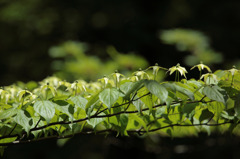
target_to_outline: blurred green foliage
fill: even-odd
[[[66,80],[71,81],[81,78],[88,81],[94,81],[99,78],[105,75],[108,75],[112,73],[116,70],[129,75],[131,72],[140,68],[144,68],[148,66],[147,60],[140,56],[133,53],[124,54],[119,52],[112,46],[108,46],[105,52],[110,56],[104,60],[102,60],[96,56],[91,56],[86,54],[89,46],[85,43],[73,41],[68,41],[60,45],[49,48],[49,55],[55,59],[52,63],[52,68],[56,71],[56,76]]]
[[[40,80],[53,74],[55,70],[49,69],[52,62],[52,58],[48,56],[48,49],[52,46],[71,40],[76,41],[83,41],[92,45],[89,52],[94,53],[94,55],[105,59],[110,57],[97,50],[105,50],[108,45],[112,45],[120,52],[129,52],[133,51],[145,57],[151,66],[157,62],[162,66],[169,67],[177,63],[183,63],[185,54],[178,54],[178,51],[172,47],[159,42],[158,34],[159,30],[163,30],[171,28],[190,28],[194,30],[202,31],[212,39],[211,47],[224,53],[224,65],[228,64],[232,67],[232,61],[238,58],[238,41],[240,34],[239,29],[240,25],[239,2],[234,0],[226,1],[200,1],[172,0],[150,1],[146,2],[142,1],[117,0],[113,1],[105,0],[100,1],[94,0],[72,0],[68,1],[60,0],[43,1],[39,0],[13,0],[9,1],[5,0],[0,0],[0,33],[2,38],[0,40],[0,68],[1,76],[0,83],[3,85],[8,85],[19,80],[26,82],[32,80]],[[202,53],[201,56],[211,54],[207,58],[215,56],[213,49],[207,49],[205,54]],[[195,61],[190,59],[196,59],[194,54],[188,61]],[[204,63],[209,64],[204,59]],[[211,9],[214,5],[214,11]],[[214,64],[215,68],[219,66]],[[204,7],[204,12],[201,11]]]
[[[184,59],[185,64],[189,65],[189,66],[198,64],[200,60],[201,61],[205,61],[203,62],[209,65],[214,64],[218,64],[222,62],[223,62],[223,57],[221,53],[217,52],[213,49],[210,46],[209,40],[207,36],[202,33],[202,32],[189,29],[173,29],[171,30],[167,30],[163,31],[160,35],[160,39],[165,43],[167,44],[176,45],[176,48],[180,51],[187,51],[191,53],[191,55],[187,55]]]

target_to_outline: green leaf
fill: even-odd
[[[135,84],[132,82],[126,82],[120,86],[120,90],[124,93],[126,94]]]
[[[240,119],[240,96],[239,94],[236,98],[234,106],[234,109],[236,113],[237,118]]]
[[[0,139],[0,143],[9,143],[14,141],[18,138],[16,137],[10,137],[8,138]]]
[[[185,95],[193,101],[195,100],[194,95],[194,93],[188,89],[186,88],[184,88],[184,84],[180,83],[177,84],[173,83],[163,83],[162,85],[169,90],[176,93],[176,91],[177,91],[183,94],[184,95]],[[173,99],[174,98],[176,100],[174,96],[171,95]]]
[[[167,108],[167,112],[171,111],[170,110],[171,105],[174,100],[173,99],[169,97],[170,98],[167,98],[166,102]]]
[[[212,103],[208,103],[208,108],[210,112],[211,110],[212,114],[213,112],[216,118],[217,121],[221,115],[221,114],[225,107],[223,103],[219,102],[210,102]]]
[[[92,118],[88,120],[87,119],[87,123],[93,127],[94,128],[100,123],[106,119],[103,118]],[[103,115],[105,114],[103,114],[101,112],[100,116],[101,114]]]
[[[153,99],[151,95],[147,93],[149,93],[149,92],[146,87],[142,87],[144,88],[141,88],[138,92],[137,96],[142,98],[139,99],[144,103],[144,106],[141,107],[144,107],[145,105],[149,108],[150,112],[152,112],[153,106]],[[157,98],[156,96],[155,98]]]
[[[0,144],[3,143],[10,143],[16,140],[18,138],[16,137],[10,137],[8,138],[0,139]],[[4,150],[6,147],[4,146],[0,146],[0,155],[3,156]]]
[[[13,116],[17,114],[18,110],[15,108],[10,108],[1,112],[0,113],[0,120],[5,119],[6,119]]]
[[[188,89],[183,87],[176,84],[174,84],[174,85],[176,89],[176,91],[177,91],[186,95],[193,101],[195,100],[193,92],[192,92]]]
[[[207,109],[204,109],[201,114],[199,118],[200,123],[201,122],[208,119],[212,118],[214,114]]]
[[[140,99],[133,101],[133,105],[135,106],[139,113],[140,111],[141,113],[141,110],[144,104]],[[137,94],[135,97],[136,98],[138,98]]]
[[[88,101],[88,102],[85,107],[85,110],[88,116],[90,116],[92,111],[93,110],[95,105],[99,102],[99,92],[94,95],[92,96],[91,97]]]
[[[110,110],[113,104],[117,101],[119,97],[119,93],[121,93],[115,88],[108,88],[104,90],[99,94],[99,97],[100,101],[106,105],[109,109]]]
[[[207,96],[209,98],[216,101],[221,102],[225,104],[225,102],[223,94],[219,92],[219,90],[222,91],[222,89],[220,87],[216,86],[211,86],[213,87],[209,86],[207,86],[203,88],[203,94]]]
[[[161,103],[167,102],[166,101],[166,100],[168,96],[168,92],[165,87],[164,87],[157,82],[158,81],[150,80],[145,80],[145,85],[146,87],[151,93],[159,98]]]
[[[162,116],[166,111],[167,107],[163,106],[165,107],[160,107],[157,109],[155,114],[156,118],[162,117]]]
[[[126,130],[128,123],[128,115],[124,114],[122,114],[121,113],[120,118],[121,128],[120,126],[121,133],[127,136],[128,135]]]
[[[230,115],[229,114],[227,111],[222,111],[221,113],[221,117],[222,117],[229,120],[234,120],[234,116]]]
[[[129,120],[133,120],[138,122],[140,125],[141,126],[143,126],[145,130],[147,130],[147,126],[143,119],[136,115],[136,114],[133,114],[129,115]]]
[[[54,106],[55,104],[50,101],[37,101],[36,103],[35,101],[34,107],[33,105],[35,111],[43,117],[47,122],[48,123],[50,122],[53,117],[55,113],[55,106]]]
[[[180,123],[182,118],[182,115],[179,110],[180,108],[180,104],[175,105],[177,106],[171,108],[169,114],[168,113],[168,118],[172,123],[177,124],[175,123]]]
[[[182,109],[182,111],[186,117],[190,120],[192,120],[192,119],[195,114],[195,109],[198,104],[199,103],[187,103],[189,104],[185,104]]]
[[[73,118],[74,110],[70,104],[68,104],[64,106],[61,105],[61,106],[57,104],[55,104],[56,111],[57,110],[58,110],[63,113],[67,115],[68,116],[73,120]]]
[[[88,102],[88,100],[84,98],[79,95],[78,96],[74,96],[70,98],[73,103],[78,107],[83,108],[81,109],[85,109],[85,107]]]
[[[14,117],[14,121],[18,124],[22,126],[27,133],[28,133],[31,127],[29,123],[30,119],[31,118],[28,118],[25,114],[23,110],[18,110],[18,112],[16,116]]]
[[[130,95],[133,93],[137,92],[138,90],[142,88],[145,80],[140,80],[134,83],[132,84],[134,85],[130,85],[130,87],[126,92],[124,98],[126,99],[130,99]]]
[[[165,87],[165,88],[174,92],[176,92],[176,88],[174,84],[172,83],[167,82],[169,83],[164,83],[161,85]]]

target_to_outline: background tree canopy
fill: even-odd
[[[235,60],[238,54],[238,43],[240,19],[239,2],[234,0],[226,1],[203,1],[195,0],[191,1],[181,0],[173,0],[151,1],[147,2],[134,0],[130,1],[126,0],[118,0],[113,2],[108,0],[99,1],[91,0],[74,0],[68,1],[56,0],[48,1],[34,0],[8,1],[4,0],[0,2],[0,31],[1,35],[0,44],[1,60],[0,58],[1,79],[0,81],[1,85],[11,84],[17,80],[25,81],[34,80],[40,80],[53,73],[53,69],[49,69],[53,59],[47,54],[50,47],[58,45],[68,40],[80,41],[89,43],[91,47],[87,54],[93,54],[103,58],[107,56],[105,50],[106,46],[111,45],[115,46],[118,51],[126,53],[133,51],[143,56],[152,64],[159,62],[162,66],[169,67],[184,60],[184,56],[191,54],[187,50],[180,53],[173,46],[164,44],[159,37],[159,32],[167,29],[178,28],[192,29],[203,32],[211,40],[210,44],[212,48],[224,54],[225,63],[232,65],[229,61]]]

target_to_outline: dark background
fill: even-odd
[[[231,62],[239,57],[240,18],[240,1],[236,0],[165,0],[153,0],[149,1],[137,0],[48,0],[0,0],[0,85],[8,85],[18,81],[22,81],[26,82],[32,80],[39,81],[54,73],[50,67],[52,60],[48,54],[48,49],[52,46],[57,45],[67,40],[74,40],[86,42],[92,46],[92,50],[100,49],[112,44],[121,52],[126,52],[133,51],[144,56],[152,65],[156,62],[165,67],[170,67],[183,60],[184,56],[190,54],[187,52],[178,52],[174,46],[166,45],[161,42],[158,36],[159,31],[167,29],[180,28],[192,29],[200,31],[207,35],[211,40],[211,47],[224,54],[225,63]],[[240,139],[234,136],[213,134],[209,137],[204,134],[197,138],[178,138],[174,139],[161,137],[157,137],[154,139],[149,139],[113,137],[104,138],[103,136],[82,136],[74,138],[65,146],[62,148],[57,147],[55,140],[44,142],[9,147],[6,151],[4,158],[36,158],[57,159],[94,158],[127,158],[128,152],[137,158],[197,158],[239,158]],[[223,64],[213,66],[216,68],[222,68]],[[176,150],[180,144],[181,154]],[[99,57],[104,57],[104,54],[99,53]]]
[[[121,52],[126,52],[133,51],[146,57],[150,64],[157,62],[162,66],[166,67],[170,67],[183,60],[183,58],[189,52],[178,52],[175,47],[163,44],[159,38],[159,32],[166,29],[179,28],[192,29],[203,32],[211,39],[211,47],[224,54],[225,63],[237,59],[239,52],[238,48],[240,33],[240,1],[234,0],[225,1],[223,0],[213,0],[209,1],[205,0],[153,0],[149,1],[133,0],[70,0],[66,1],[62,0],[20,0],[15,0],[9,1],[5,0],[1,0],[0,5],[0,52],[1,56],[0,61],[0,85],[8,85],[18,80],[25,82],[31,80],[41,80],[47,76],[52,75],[53,71],[50,67],[52,60],[48,54],[48,49],[52,46],[57,45],[67,40],[74,40],[86,42],[90,44],[93,50],[101,49],[108,45],[113,45]],[[105,55],[95,51],[91,51],[101,57]],[[214,68],[222,68],[219,65]]]
[[[165,137],[161,137],[156,135],[144,139],[135,137],[117,137],[109,135],[108,137],[94,135],[92,136],[86,135],[76,136],[69,141],[64,147],[56,147],[56,140],[44,141],[22,145],[17,145],[8,147],[3,157],[5,159],[26,159],[30,158],[39,159],[134,159],[187,159],[191,158],[198,159],[212,159],[216,158],[221,159],[239,159],[240,138],[234,136],[230,136],[226,134],[217,134],[209,136],[205,134],[201,134],[197,137],[185,138],[175,138],[173,139]]]

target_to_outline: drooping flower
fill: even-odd
[[[136,76],[141,78],[139,79],[144,79],[145,78],[149,79],[149,75],[144,71],[140,68],[138,69],[140,70],[133,72],[133,74],[131,75]]]
[[[200,79],[204,79],[204,81],[207,85],[211,85],[214,84],[214,85],[218,83],[218,79],[216,75],[212,73],[205,73],[207,74],[203,74]]]
[[[171,75],[172,74],[176,71],[180,73],[180,75],[185,77],[186,79],[186,73],[188,73],[186,69],[183,67],[181,67],[179,63],[177,65],[170,68],[169,69],[167,72],[171,72],[169,74]]]
[[[212,72],[210,68],[206,65],[205,66],[201,60],[200,64],[196,65],[191,68],[191,70],[197,67],[199,71],[201,71],[205,69],[207,69],[208,72]]]
[[[234,65],[232,69],[228,70],[232,75],[233,77],[235,73],[239,71],[238,68],[237,70],[235,66]]]
[[[157,64],[159,63],[156,63],[155,66],[149,66],[151,67],[147,68],[147,71],[149,69],[153,69],[153,71],[154,79],[156,77],[159,70],[160,69],[165,70],[169,70],[163,67],[161,67]]]

